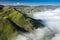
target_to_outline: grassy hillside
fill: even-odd
[[[41,27],[45,26],[41,23],[37,21],[39,20],[36,20],[32,18],[31,18],[25,14],[24,14],[20,11],[18,11],[15,9],[8,6],[6,6],[0,5],[0,40],[16,40],[11,38],[14,38],[18,33],[19,32],[24,32],[22,33],[27,32],[33,32],[34,28]],[[40,21],[41,21],[41,20],[40,19]]]

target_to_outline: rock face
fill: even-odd
[[[0,40],[12,40],[13,37],[17,35],[18,32],[32,32],[34,29],[35,28],[43,26],[45,26],[41,23],[37,21],[39,20],[36,20],[27,16],[28,15],[21,13],[23,12],[20,12],[13,8],[6,6],[0,5]],[[41,20],[40,19],[40,21],[41,21]]]

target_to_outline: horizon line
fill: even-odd
[[[47,3],[49,4],[43,3],[27,3],[29,4],[25,3],[21,3],[17,2],[18,3],[10,3],[12,4],[8,3],[9,4],[0,3],[0,5],[16,5],[14,6],[18,5],[22,5],[33,6],[45,5],[60,5],[60,3],[56,4],[57,3]]]

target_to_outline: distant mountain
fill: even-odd
[[[60,7],[60,5],[43,5],[35,6],[23,5],[19,5],[15,6],[11,6],[11,7],[16,8],[16,9],[25,13],[29,13],[38,12],[51,9],[51,10],[56,8]]]
[[[60,5],[42,5],[38,6],[35,7],[38,7],[50,9],[54,9],[60,7]]]

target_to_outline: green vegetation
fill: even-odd
[[[36,23],[34,22],[35,19],[34,20],[32,18],[30,18],[26,15],[25,17],[22,13],[12,8],[11,7],[5,6],[2,8],[2,11],[0,11],[0,40],[12,40],[12,38],[14,38],[18,34],[19,31],[23,32],[22,31],[32,32],[33,31],[33,27]],[[39,27],[41,27],[41,24],[38,24],[36,26],[38,26],[39,25]],[[26,16],[27,16],[27,17]],[[33,20],[33,21],[32,20]]]
[[[0,12],[0,32],[2,33],[0,34],[1,36],[0,37],[2,37],[1,40],[10,40],[13,35],[12,34],[16,34],[17,29],[16,31],[12,24],[9,22],[9,20],[7,20],[7,18],[11,19],[15,23],[19,26],[25,29],[26,31],[28,28],[30,28],[28,31],[31,31],[32,29],[29,26],[27,26],[28,24],[25,24],[26,21],[25,21],[25,17],[23,15],[14,9],[13,8],[9,8],[9,7],[4,7],[2,12]],[[6,39],[5,39],[6,36]],[[31,25],[29,24],[29,25]],[[26,26],[27,26],[27,27]],[[11,36],[11,37],[10,36]],[[4,37],[4,38],[3,38]]]

